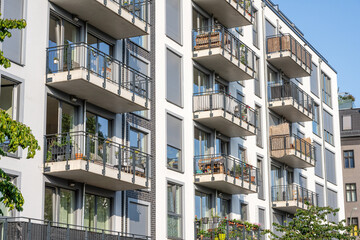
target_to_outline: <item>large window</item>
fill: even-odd
[[[325,153],[326,167],[326,175],[327,181],[332,182],[330,183],[336,184],[336,175],[335,158],[335,154],[327,149],[325,149]]]
[[[210,218],[211,216],[211,198],[209,194],[206,194],[201,192],[195,191],[195,214],[198,219],[200,219],[206,217]]]
[[[257,125],[256,134],[256,145],[259,147],[263,147],[262,134],[261,122],[262,118],[261,111],[261,107],[257,105],[256,104],[255,109],[257,114],[256,117],[256,127]]]
[[[149,214],[150,210],[150,204],[146,203],[144,203],[141,201],[137,201],[129,200],[128,212],[129,224],[129,233],[147,236],[149,235],[149,228],[150,218]]]
[[[167,165],[168,167],[173,169],[180,170],[182,169],[182,120],[175,117],[169,114],[167,114]]]
[[[134,128],[130,128],[130,147],[133,149],[139,150],[139,151],[147,153],[147,134],[139,130]]]
[[[316,176],[321,177],[323,177],[323,173],[322,158],[322,149],[321,145],[316,142],[313,143],[315,150],[315,160],[316,158],[315,167],[315,172]]]
[[[17,120],[18,102],[18,91],[19,87],[18,83],[15,82],[7,79],[7,78],[2,77],[0,80],[0,85],[1,83],[0,90],[0,109],[4,110],[9,114],[11,118]]]
[[[196,68],[194,68],[194,72],[193,76],[194,80],[193,89],[194,94],[207,92],[210,88],[210,84],[209,75],[208,75]]]
[[[317,69],[318,69],[316,65],[313,62],[312,64],[312,70],[310,79],[311,87],[311,91],[314,95],[318,96],[319,93],[318,88],[318,73]]]
[[[319,105],[315,103],[314,102],[314,106],[313,110],[314,109],[312,125],[313,125],[313,133],[319,136],[320,136],[320,122],[319,109]]]
[[[328,113],[327,111],[323,110],[323,119],[324,137],[325,141],[333,145],[334,144],[333,129],[333,116]]]
[[[167,210],[168,214],[167,218],[167,232],[168,238],[172,239],[173,238],[182,238],[183,234],[182,225],[182,186],[176,184],[170,183],[168,183],[167,188],[167,200],[168,204],[167,205],[168,209]]]
[[[343,152],[344,162],[345,168],[355,168],[354,153],[354,151],[352,150],[347,150],[349,151],[345,151]]]
[[[179,106],[182,106],[182,89],[181,91],[182,83],[181,62],[182,61],[180,56],[176,54],[172,51],[168,49],[167,48],[166,55],[166,65],[167,63],[166,72],[166,82],[167,86],[166,91],[166,99],[171,102]]]
[[[319,207],[324,207],[324,189],[323,185],[316,183],[315,186],[315,191],[317,195],[318,193],[318,196],[317,203]]]
[[[266,37],[273,36],[276,34],[276,29],[274,25],[267,20],[265,22],[266,33]]]
[[[331,80],[326,74],[322,72],[321,76],[322,78],[322,96],[323,102],[327,105],[331,107],[332,105],[331,87]]]
[[[253,15],[254,19],[253,30],[253,45],[256,47],[258,47],[259,43],[258,38],[258,12],[257,10],[253,8]]]
[[[243,202],[240,202],[240,206],[241,220],[243,221],[247,221],[248,219],[248,204]]]
[[[330,189],[327,189],[327,202],[328,206],[334,209],[338,208],[337,194],[338,193]],[[329,221],[338,222],[338,214],[337,214],[334,216],[333,214],[329,214],[328,217],[328,219]]]
[[[349,202],[356,202],[357,200],[357,196],[356,185],[355,183],[351,183],[349,184],[345,184],[346,196],[346,201]]]
[[[200,156],[209,155],[210,153],[210,134],[200,130],[201,129],[195,128],[194,133],[194,156]]]
[[[217,208],[217,215],[222,219],[229,216],[230,212],[231,200],[218,196],[216,200]]]
[[[166,35],[178,43],[181,44],[181,25],[182,21],[181,14],[181,0],[167,0],[166,3]]]
[[[257,159],[257,167],[259,171],[258,180],[258,198],[264,200],[265,198],[264,194],[264,190],[263,173],[263,160],[262,158],[258,156]]]
[[[85,194],[84,218],[84,225],[85,227],[102,229],[109,230],[110,228],[110,213],[111,209],[110,204],[110,199],[105,197],[98,196],[90,194]]]
[[[10,30],[11,36],[12,34],[11,38],[5,38],[4,42],[2,44],[2,49],[4,53],[4,56],[8,58],[12,61],[21,64],[22,62],[22,50],[23,50],[22,46],[23,30],[15,29],[14,30]],[[23,7],[24,5],[23,0],[4,0],[3,3],[4,1],[3,8],[4,6],[3,14],[3,18],[6,19],[23,19]]]
[[[255,71],[254,85],[254,89],[255,95],[259,97],[260,99],[261,97],[261,92],[260,75],[260,58],[256,56],[255,55],[256,60],[255,61],[255,69],[256,73]]]

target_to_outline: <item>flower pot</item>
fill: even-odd
[[[219,234],[219,239],[221,240],[225,240],[226,238],[226,234]]]
[[[83,158],[83,154],[81,153],[75,153],[75,159],[78,160],[82,160]]]

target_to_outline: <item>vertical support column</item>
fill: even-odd
[[[70,167],[68,163],[70,156],[70,137],[68,132],[66,135],[66,147],[65,151],[66,165],[66,170],[69,170],[70,168]],[[60,136],[60,141],[62,141],[61,137]]]
[[[103,149],[103,167],[102,174],[105,175],[106,171],[105,169],[107,160],[107,152],[106,145],[106,141],[104,138]]]
[[[121,175],[122,161],[122,147],[124,146],[120,145],[119,147],[118,154],[118,179],[121,179]]]

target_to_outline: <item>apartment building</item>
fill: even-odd
[[[305,202],[336,207],[344,206],[342,172],[335,171],[341,166],[339,125],[337,99],[333,96],[337,91],[337,74],[328,62],[305,38],[303,33],[270,0],[192,0],[141,1],[83,0],[37,0],[31,2],[24,0],[2,0],[1,6],[2,15],[7,18],[25,18],[28,25],[23,31],[14,31],[13,37],[1,45],[5,55],[11,59],[13,67],[1,70],[1,93],[0,106],[18,120],[30,126],[42,147],[33,159],[27,160],[22,150],[1,160],[1,168],[11,175],[26,200],[23,212],[7,212],[9,217],[3,224],[7,238],[31,236],[35,239],[51,234],[66,239],[82,239],[91,236],[113,239],[197,239],[199,231],[217,227],[217,218],[236,219],[260,224],[260,229],[271,228],[273,221],[282,224],[300,208],[306,208]],[[341,210],[335,218],[343,219],[345,211]],[[255,230],[251,235],[257,237]]]
[[[359,127],[360,119],[360,108],[353,108],[351,103],[347,102],[344,107],[343,104],[339,114],[340,120],[341,143],[342,165],[344,190],[345,206],[345,213],[346,219],[348,224],[354,225],[354,229],[358,231],[359,224],[360,210],[358,206],[358,187],[360,186],[360,182],[358,178],[357,163],[358,156],[360,149],[360,125]]]
[[[30,126],[41,147],[34,159],[25,159],[26,155],[22,150],[1,159],[1,166],[12,178],[23,194],[25,201],[24,212],[7,212],[8,219],[1,223],[5,230],[1,235],[6,239],[106,239],[146,239],[155,238],[155,216],[156,212],[155,191],[156,184],[155,157],[155,83],[154,76],[155,64],[154,17],[155,5],[147,0],[143,1],[45,0],[2,0],[1,13],[4,18],[18,19],[23,18],[28,22],[24,30],[13,31],[13,36],[2,44],[3,53],[13,62],[11,68],[1,70],[0,107],[6,110],[13,118]]]

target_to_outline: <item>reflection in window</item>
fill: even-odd
[[[107,230],[110,229],[110,199],[105,197],[102,197],[90,194],[86,194],[85,196],[84,223],[84,227],[103,229]]]

